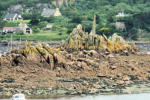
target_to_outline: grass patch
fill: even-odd
[[[32,34],[20,35],[16,34],[12,34],[12,37],[13,35],[13,40],[17,41],[18,40],[19,41],[21,37],[21,40],[26,41],[26,40],[31,41],[58,41],[66,39],[68,35],[64,33],[61,33],[61,34],[57,31],[46,30],[46,31],[41,30],[40,32]],[[3,35],[0,35],[0,39],[1,41],[4,40],[10,41],[11,35],[11,34],[7,34]]]
[[[7,21],[9,24],[9,22],[12,23],[26,23],[26,24],[30,22],[30,20],[16,20],[14,21]]]

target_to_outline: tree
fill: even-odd
[[[30,24],[34,26],[34,25],[38,25],[40,21],[38,20],[40,19],[33,19],[35,18],[31,19]]]

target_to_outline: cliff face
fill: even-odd
[[[71,2],[75,2],[75,0],[52,0],[52,2],[55,6],[56,5],[57,8],[59,8],[63,6],[68,6],[68,3]]]

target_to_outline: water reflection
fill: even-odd
[[[15,48],[19,48],[19,46],[17,45],[13,45],[13,47],[12,47],[8,45],[0,45],[0,56],[3,54],[8,52],[12,50],[11,49]]]

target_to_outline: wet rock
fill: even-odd
[[[82,83],[84,86],[88,86],[90,84],[86,81],[82,81],[84,82]]]
[[[124,76],[123,79],[123,81],[130,81],[130,77],[128,76]]]
[[[117,80],[116,83],[119,85],[123,85],[124,83],[125,82],[121,80]]]
[[[15,79],[11,78],[4,78],[6,79],[2,80],[2,83],[14,83],[15,81]]]
[[[125,84],[128,85],[134,83],[131,81],[125,81]]]
[[[1,88],[0,86],[0,92],[4,91],[3,90],[2,86]]]
[[[99,86],[101,85],[93,83],[92,86],[92,87],[97,89],[101,87]]]
[[[95,88],[90,88],[89,91],[89,93],[94,94],[99,90]]]

